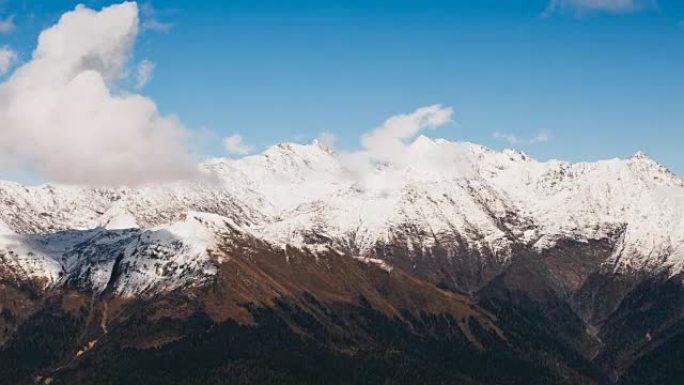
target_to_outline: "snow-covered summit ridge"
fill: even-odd
[[[615,269],[662,270],[680,271],[684,265],[684,181],[641,152],[629,158],[592,162],[537,161],[524,153],[512,150],[495,151],[476,144],[456,142],[419,136],[393,157],[374,159],[372,154],[335,152],[323,143],[275,145],[260,154],[239,159],[210,159],[201,165],[202,172],[211,177],[201,181],[171,183],[135,188],[95,188],[54,185],[28,187],[10,182],[0,182],[0,234],[43,235],[68,230],[141,233],[151,229],[172,228],[188,211],[221,219],[196,222],[211,233],[220,232],[221,223],[230,223],[233,229],[277,245],[287,244],[316,250],[331,248],[370,258],[375,245],[402,242],[408,250],[447,245],[447,250],[471,250],[490,255],[494,260],[505,264],[517,245],[540,251],[554,246],[558,239],[572,239],[581,242],[621,234],[610,262]],[[64,270],[61,258],[53,255],[39,263],[25,256],[19,259],[38,276],[41,269]],[[200,271],[212,258],[195,248],[190,257],[194,271]],[[177,241],[196,244],[179,234]],[[121,292],[140,290],[123,287]]]

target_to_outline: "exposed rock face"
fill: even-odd
[[[111,354],[116,344],[135,345],[144,350],[182,343],[189,334],[201,339],[191,319],[206,317],[202,322],[256,324],[260,314],[281,319],[298,335],[325,335],[336,340],[317,341],[335,351],[354,351],[364,344],[390,350],[389,341],[342,331],[356,329],[371,333],[358,323],[377,319],[403,337],[404,333],[458,340],[475,351],[493,349],[502,354],[519,355],[526,363],[542,354],[548,361],[543,366],[558,383],[596,383],[625,374],[639,379],[630,368],[637,364],[641,374],[658,347],[681,335],[684,316],[681,273],[684,266],[684,181],[644,155],[593,163],[539,162],[515,151],[496,152],[477,145],[419,138],[408,149],[412,163],[373,165],[361,168],[321,144],[274,146],[262,154],[238,160],[216,159],[203,164],[204,180],[135,188],[96,188],[50,185],[27,187],[8,182],[0,183],[0,343],[7,355],[36,321],[55,316],[65,325],[65,345],[44,347],[56,356],[14,375],[77,376],[81,360]],[[150,335],[148,339],[119,332],[112,334],[117,323]],[[489,383],[484,378],[460,372],[457,377],[477,383]],[[299,313],[314,319],[316,326],[299,324]],[[63,353],[75,349],[78,357],[67,360]],[[135,320],[145,327],[138,329],[127,324]],[[666,305],[659,305],[658,297],[667,298]],[[526,383],[522,376],[512,383]],[[434,379],[449,382],[456,377]]]

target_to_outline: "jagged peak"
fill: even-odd
[[[653,159],[648,156],[648,154],[641,150],[639,150],[630,157],[630,159],[635,160],[648,160],[653,161]]]
[[[310,144],[305,144],[289,142],[272,145],[260,154],[256,154],[247,158],[257,158],[261,157],[274,158],[278,158],[282,157],[289,158],[298,157],[303,159],[307,159],[319,157],[327,157],[333,154],[333,152],[329,146],[325,145],[322,141],[315,139]]]
[[[515,149],[505,149],[501,152],[504,154],[510,156],[512,160],[518,160],[525,161],[532,160],[533,158],[523,151]]]
[[[638,163],[648,165],[654,168],[666,170],[666,168],[647,154],[646,152],[639,150],[630,157],[627,161],[634,163]]]
[[[643,173],[662,175],[668,180],[672,181],[676,184],[680,185],[684,185],[684,180],[683,180],[669,169],[649,156],[649,155],[642,151],[638,151],[630,157],[627,161],[635,169]]]

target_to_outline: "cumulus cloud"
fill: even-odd
[[[521,138],[516,135],[512,133],[508,133],[499,131],[497,131],[493,134],[493,138],[504,141],[511,145],[525,145],[541,143],[548,142],[550,139],[550,134],[546,131],[540,131],[538,134],[531,138]]]
[[[159,32],[167,32],[173,28],[173,23],[159,21],[159,13],[152,5],[149,1],[142,4],[141,8],[142,20],[142,28],[144,31],[149,30]]]
[[[570,11],[581,14],[595,12],[620,13],[630,13],[656,6],[655,0],[550,0],[546,12],[547,15],[555,12]]]
[[[138,65],[136,71],[136,77],[135,81],[136,81],[135,87],[139,89],[145,86],[152,78],[155,67],[155,64],[148,60],[142,60]]]
[[[72,11],[63,14],[57,23],[41,33],[31,60],[17,68],[8,80],[0,85],[0,164],[6,167],[19,164],[30,168],[46,179],[65,183],[107,185],[134,184],[156,181],[174,180],[194,175],[196,166],[182,143],[189,133],[174,116],[161,116],[153,101],[138,94],[113,92],[112,85],[122,77],[138,32],[138,7],[133,1],[105,7],[98,12],[79,5]]]
[[[12,15],[4,19],[0,19],[0,34],[7,34],[12,32],[15,28],[14,19],[14,15]]]
[[[4,47],[0,47],[0,75],[5,75],[15,62],[17,57],[16,52],[6,46],[2,46]]]
[[[247,155],[253,150],[253,146],[246,144],[243,140],[242,136],[238,134],[235,134],[224,138],[223,142],[225,150],[230,154],[243,155]]]

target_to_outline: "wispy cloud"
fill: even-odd
[[[247,155],[253,150],[253,146],[249,145],[245,143],[241,135],[235,134],[224,138],[223,142],[225,150],[230,154],[241,155]]]
[[[17,56],[16,52],[11,49],[7,46],[2,46],[4,47],[0,47],[0,75],[3,75],[8,72],[12,65],[16,62]]]
[[[95,185],[128,185],[181,179],[196,176],[196,163],[184,144],[190,134],[176,117],[161,115],[154,101],[141,95],[129,92],[115,92],[113,85],[124,73],[138,30],[138,8],[135,2],[126,2],[96,11],[80,6],[62,16],[56,24],[42,31],[31,60],[21,66],[4,82],[0,84],[0,122],[0,166],[9,167],[24,164],[44,179],[65,183]]]
[[[15,17],[16,16],[12,15],[0,20],[0,34],[8,34],[12,32],[15,28],[14,19]]]
[[[141,7],[142,20],[141,25],[142,30],[144,31],[148,30],[160,32],[167,32],[173,28],[174,24],[169,22],[164,22],[159,19],[159,11],[152,6],[151,2],[148,1],[142,4]]]
[[[406,144],[406,141],[416,137],[422,130],[439,127],[452,121],[453,112],[452,108],[439,105],[432,105],[420,108],[409,114],[404,114],[396,115],[388,119],[380,126],[361,137],[361,143],[363,147],[371,156],[375,161],[383,161],[396,160],[397,156],[401,156],[402,150]]]
[[[142,60],[138,65],[136,70],[135,79],[135,88],[139,89],[145,86],[152,78],[155,67],[155,64],[148,60]]]
[[[453,149],[438,145],[433,140],[421,135],[422,130],[434,129],[452,122],[453,112],[452,108],[439,105],[432,105],[419,108],[410,113],[400,114],[390,117],[379,126],[360,136],[362,150],[351,152],[343,152],[339,155],[344,168],[357,180],[361,188],[382,194],[401,187],[397,182],[402,179],[397,177],[395,173],[401,173],[408,168],[419,168],[433,170],[442,170],[450,167],[452,158],[459,156],[459,152]],[[377,173],[378,166],[384,168],[387,172]]]
[[[579,15],[602,12],[605,13],[622,14],[631,13],[655,7],[657,6],[656,0],[550,0],[544,15],[548,16],[557,12],[571,12]]]
[[[547,142],[550,140],[550,134],[546,131],[542,130],[538,134],[531,138],[522,138],[513,133],[510,133],[498,131],[494,132],[493,137],[498,140],[506,141],[510,145],[528,145]]]
[[[549,141],[550,139],[550,135],[549,133],[545,131],[541,131],[532,139],[531,143],[544,143]]]

